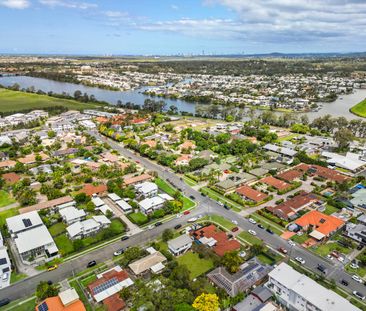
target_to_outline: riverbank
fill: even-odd
[[[41,109],[59,106],[72,110],[94,109],[102,107],[102,104],[92,103],[82,103],[75,100],[65,99],[52,97],[47,95],[42,95],[18,91],[14,91],[6,89],[0,88],[0,113],[11,112],[15,112],[29,110]]]
[[[350,112],[357,116],[364,118],[366,118],[366,99],[364,99],[364,100],[360,102],[354,106],[349,109]]]

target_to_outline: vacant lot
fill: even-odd
[[[181,265],[186,265],[190,272],[190,278],[193,279],[205,273],[213,268],[214,266],[212,261],[207,259],[200,259],[198,253],[189,252],[177,258],[178,263]]]
[[[62,106],[71,109],[79,110],[86,109],[97,108],[101,106],[96,104],[82,103],[73,100],[61,99],[56,98],[45,95],[42,95],[20,92],[3,89],[0,89],[0,112],[19,111],[27,109],[40,109],[48,107],[57,106]]]

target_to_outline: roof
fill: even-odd
[[[80,193],[84,193],[89,196],[90,196],[93,194],[97,194],[102,193],[107,191],[107,187],[105,184],[101,184],[97,186],[95,186],[91,184],[85,184],[83,188],[78,192]]]
[[[132,206],[125,201],[123,200],[119,200],[115,202],[123,211],[128,211],[132,209]]]
[[[82,302],[82,301],[78,299],[78,300],[67,306],[64,306],[59,296],[54,297],[46,298],[43,302],[36,306],[36,310],[39,311],[45,311],[44,307],[40,307],[45,305],[47,306],[49,311],[86,311],[85,307]]]
[[[336,170],[335,170],[325,167],[318,165],[310,165],[302,163],[292,168],[303,172],[307,172],[313,175],[316,175],[323,178],[341,183],[348,180],[350,178],[349,177]]]
[[[106,307],[108,311],[119,311],[124,309],[126,305],[123,299],[121,299],[118,293],[115,294],[103,300],[103,303]]]
[[[40,217],[36,211],[32,211],[27,213],[7,218],[6,221],[8,229],[13,233],[16,233],[25,230],[27,230],[36,226],[44,225]]]
[[[130,264],[129,263],[129,268],[133,271],[135,275],[138,275],[148,270],[152,267],[159,263],[166,261],[166,257],[159,252],[158,251],[156,252],[136,261]]]
[[[295,169],[292,169],[277,175],[277,177],[284,180],[288,182],[292,182],[294,180],[299,178],[303,176],[303,174],[302,172]]]
[[[14,167],[16,165],[16,161],[10,160],[4,160],[6,161],[1,161],[0,164],[0,168]]]
[[[191,244],[192,242],[192,240],[190,236],[185,234],[173,239],[168,241],[168,246],[174,249],[178,249],[188,244]]]
[[[236,188],[236,192],[241,195],[247,197],[247,198],[256,202],[259,202],[265,200],[268,196],[267,194],[263,193],[252,188],[248,186],[243,186],[237,189]]]
[[[14,240],[15,243],[20,254],[31,250],[51,244],[54,246],[54,241],[48,230],[46,226],[42,225],[41,226],[35,227],[29,230],[23,232],[19,232]]]
[[[289,188],[291,185],[283,181],[273,177],[274,176],[269,176],[260,180],[260,182],[262,182],[279,190],[283,190]]]
[[[79,299],[79,297],[75,289],[73,288],[71,288],[59,293],[59,295],[58,295],[61,300],[64,306],[70,304]]]
[[[260,177],[258,176],[262,176],[268,173],[269,171],[268,169],[262,168],[256,168],[249,171],[250,174]]]
[[[124,184],[127,185],[136,184],[136,183],[152,179],[152,176],[148,174],[144,174],[130,178],[124,180]]]
[[[156,191],[158,190],[158,186],[155,183],[147,181],[136,185],[135,184],[135,189],[139,192],[143,194],[149,194],[151,192]]]
[[[30,164],[36,162],[36,157],[38,156],[35,154],[29,154],[22,158],[20,158],[17,160],[21,163],[26,164]],[[41,157],[42,161],[45,161],[49,159],[49,156],[42,152],[37,155],[42,156]]]
[[[289,148],[278,146],[271,144],[266,144],[263,148],[267,150],[271,151],[288,156],[292,157],[296,155],[297,153],[298,152],[294,150]]]
[[[166,200],[159,196],[154,196],[156,197],[148,198],[147,198],[143,200],[138,203],[141,208],[146,211],[150,210],[148,209],[153,209],[159,206],[165,202]]]
[[[338,218],[333,216],[327,215],[315,210],[312,210],[295,221],[296,224],[302,227],[307,227],[310,225],[314,227],[319,232],[327,236],[331,233],[342,227],[346,223]]]
[[[84,210],[75,208],[74,206],[70,206],[62,209],[59,211],[60,215],[65,218],[66,222],[72,221],[72,220],[81,218],[85,216],[86,216],[86,214]]]
[[[117,194],[113,193],[109,193],[108,196],[111,200],[116,201],[122,200],[121,199]]]
[[[36,211],[44,209],[51,208],[64,204],[69,203],[74,201],[72,197],[70,196],[65,196],[52,200],[50,200],[46,202],[39,203],[34,205],[19,209],[20,214],[23,214],[32,211]]]
[[[93,230],[97,230],[100,226],[100,225],[95,219],[91,218],[83,221],[78,221],[72,224],[66,228],[67,231],[70,237],[72,238],[78,235],[83,233],[84,231]]]
[[[323,152],[322,155],[323,156],[327,158],[328,158],[327,162],[333,164],[334,164],[339,167],[347,169],[351,171],[354,171],[366,165],[366,162],[359,159],[359,156],[348,152],[346,156],[340,155],[336,153],[327,152]]]
[[[274,279],[288,289],[296,293],[312,304],[322,311],[345,311],[343,310],[352,311],[359,311],[359,309],[350,303],[350,302],[333,291],[326,288],[305,275],[298,272],[285,263],[281,263],[269,273],[270,279]]]
[[[13,172],[9,173],[6,173],[2,175],[2,177],[7,183],[12,184],[13,184],[19,181],[22,178],[19,175]]]

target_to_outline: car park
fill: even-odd
[[[248,231],[251,235],[255,236],[258,234],[253,230],[248,230]]]
[[[88,262],[87,267],[88,268],[95,266],[97,264],[95,260],[91,260],[93,261]]]
[[[248,219],[250,223],[254,224],[258,223],[252,218],[250,218]]]
[[[305,260],[304,259],[300,257],[296,257],[295,260],[301,264],[303,264],[301,265],[305,264]]]

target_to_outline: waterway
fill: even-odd
[[[45,92],[63,93],[67,93],[71,95],[77,90],[78,90],[89,95],[94,95],[96,99],[107,102],[111,104],[116,104],[120,100],[124,103],[130,102],[141,106],[146,98],[152,98],[141,93],[149,87],[141,87],[141,88],[129,91],[116,91],[106,90],[95,87],[90,87],[79,84],[68,83],[39,78],[24,76],[9,76],[7,77],[0,77],[0,84],[6,86],[10,86],[15,83],[19,84],[21,88],[27,88],[33,86],[37,90],[41,90]],[[322,106],[320,110],[316,112],[310,112],[306,113],[310,120],[328,114],[335,116],[343,116],[348,119],[354,119],[358,117],[349,112],[350,108],[361,101],[366,98],[366,89],[357,89],[351,94],[340,96],[337,100],[331,103],[320,103]],[[167,108],[172,105],[176,106],[179,111],[194,113],[195,111],[196,104],[181,100],[163,99],[166,103]]]

